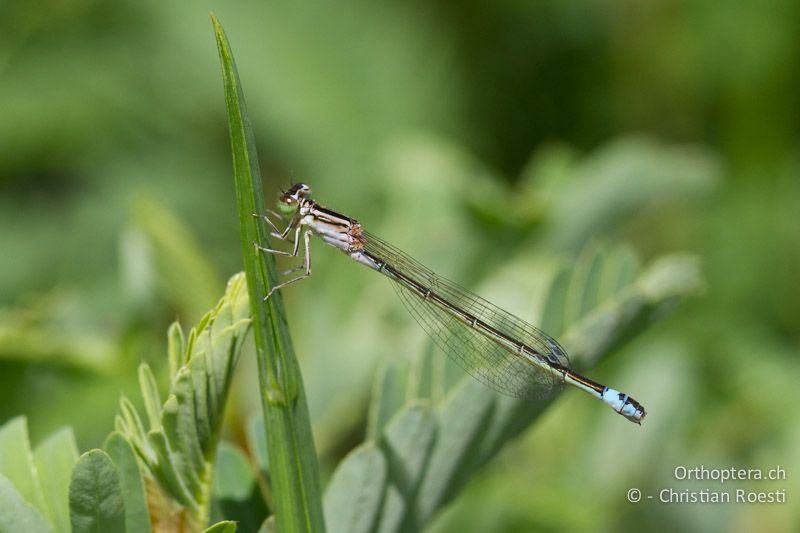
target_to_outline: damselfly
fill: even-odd
[[[267,215],[260,215],[275,231],[271,234],[279,240],[294,242],[292,251],[282,251],[254,244],[262,252],[297,257],[300,252],[301,232],[303,243],[303,263],[288,272],[304,270],[302,274],[274,286],[263,300],[268,299],[276,290],[311,276],[310,239],[312,233],[358,262],[388,277],[409,312],[440,348],[471,375],[497,391],[518,398],[539,398],[548,396],[556,391],[565,383],[576,387],[603,401],[627,419],[640,424],[646,411],[637,401],[625,394],[595,382],[571,370],[567,354],[555,340],[540,330],[465,289],[437,275],[400,250],[364,230],[356,220],[320,206],[310,198],[311,188],[301,183],[294,185],[282,194],[278,203],[281,214],[270,211],[273,216],[287,224],[283,230]]]

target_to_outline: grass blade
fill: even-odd
[[[262,222],[251,215],[263,211],[264,202],[254,141],[247,117],[243,95],[231,50],[223,29],[217,19],[212,15],[222,70],[225,97],[228,114],[244,264],[249,292],[267,441],[277,529],[283,532],[324,530],[319,473],[306,400],[283,309],[281,295],[277,294],[264,304],[261,299],[276,282],[277,276],[273,258],[256,252],[253,242],[266,243],[269,235]]]

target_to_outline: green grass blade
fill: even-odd
[[[225,98],[228,114],[244,264],[249,292],[267,441],[277,529],[283,532],[302,531],[324,531],[324,525],[318,467],[306,401],[283,310],[281,295],[277,294],[265,304],[261,301],[277,278],[273,258],[256,252],[253,242],[268,243],[264,224],[252,215],[265,209],[255,146],[246,113],[244,99],[231,50],[223,29],[216,18],[212,16],[222,69]]]

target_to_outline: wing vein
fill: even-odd
[[[393,278],[394,288],[407,310],[438,347],[447,353],[453,361],[481,382],[499,392],[513,397],[530,399],[548,397],[558,391],[563,383],[554,373],[546,371],[486,332],[480,330],[400,281]],[[400,250],[377,237],[365,232],[363,237],[364,251],[374,256],[427,290],[438,295],[450,304],[471,315],[504,335],[524,344],[536,354],[526,356],[544,358],[564,368],[569,368],[569,361],[565,352],[555,340],[534,326],[520,319],[458,285],[436,274]]]

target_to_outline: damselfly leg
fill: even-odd
[[[302,227],[294,218],[289,222],[285,230],[279,233],[278,228],[267,215],[254,215],[267,221],[276,231],[272,233],[272,236],[279,240],[293,242],[293,248],[291,252],[265,247],[256,242],[253,243],[256,249],[261,252],[290,257],[297,257],[299,252],[300,234]],[[308,228],[304,233],[303,237],[304,243],[304,255],[303,262],[299,265],[283,272],[280,274],[285,275],[304,269],[306,271],[301,275],[275,285],[263,299],[263,301],[267,301],[274,292],[279,289],[311,276],[310,238],[312,231]],[[294,240],[287,237],[294,228]],[[274,215],[283,219],[278,213],[270,212]]]
[[[275,222],[272,221],[267,214],[252,213],[252,216],[259,218],[267,222],[272,229],[271,236],[281,240],[288,240],[294,244],[298,239],[287,239],[287,237],[293,227],[297,226],[299,227],[298,221],[293,218],[288,221],[286,221],[286,218],[277,212],[272,210],[267,210],[268,213],[276,217],[281,222],[287,222],[287,225],[284,230],[280,230]]]

